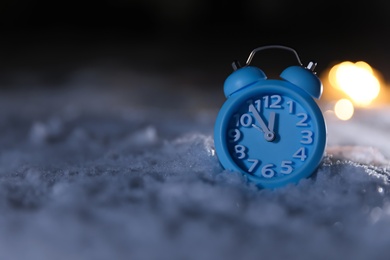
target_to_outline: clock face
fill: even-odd
[[[232,166],[226,166],[245,173],[252,180],[264,186],[278,186],[290,182],[296,182],[303,177],[307,177],[312,174],[322,158],[325,146],[325,126],[322,115],[314,101],[310,98],[311,103],[297,94],[293,94],[276,88],[270,90],[254,91],[249,95],[244,95],[231,104],[229,111],[224,119],[226,122],[222,128],[222,140],[229,157],[228,161]]]

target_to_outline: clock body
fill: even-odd
[[[307,178],[316,171],[324,155],[327,138],[326,124],[322,113],[316,101],[305,90],[286,80],[268,79],[264,78],[233,91],[222,106],[216,118],[214,129],[214,142],[217,156],[223,168],[233,171],[240,172],[250,181],[255,183],[259,188],[276,188],[292,183],[297,183],[303,178]]]

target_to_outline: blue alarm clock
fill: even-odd
[[[314,71],[316,63],[310,62],[305,68],[302,64],[296,51],[289,47],[278,45],[270,45],[254,49],[250,54],[245,66],[241,67],[238,62],[233,62],[234,72],[228,76],[224,83],[224,93],[227,99],[220,109],[215,122],[214,131],[214,143],[217,156],[223,168],[232,171],[240,172],[260,188],[277,188],[292,183],[296,184],[303,178],[307,178],[313,174],[320,164],[324,155],[327,139],[327,131],[324,117],[315,99],[320,99],[324,87]],[[299,65],[286,68],[280,75],[280,79],[268,79],[262,70],[249,64],[256,52],[271,48],[277,48],[292,51],[298,60]]]

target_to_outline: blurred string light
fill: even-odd
[[[335,104],[333,109],[336,116],[342,120],[347,120],[353,117],[355,107],[367,107],[378,97],[380,90],[380,81],[377,74],[369,64],[363,61],[359,61],[355,63],[348,61],[344,61],[334,66],[329,70],[328,77],[328,81],[335,91],[342,92],[344,97],[338,100]]]

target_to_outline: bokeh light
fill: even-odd
[[[348,96],[355,106],[366,106],[370,104],[379,94],[380,90],[380,83],[376,76],[374,75],[373,70],[370,65],[365,62],[361,61],[354,63],[346,61],[332,67],[329,73],[329,81],[332,87],[344,92]]]
[[[353,117],[354,111],[354,107],[351,101],[347,99],[339,99],[341,100],[337,101],[334,107],[334,111],[336,116],[340,119],[343,120],[348,120]]]
[[[327,114],[331,114],[335,116],[340,120],[350,120],[358,109],[368,109],[389,103],[388,96],[389,91],[385,81],[380,72],[375,69],[365,61],[352,62],[350,61],[344,61],[331,66],[322,73],[321,77],[324,87],[323,99],[325,100]]]

